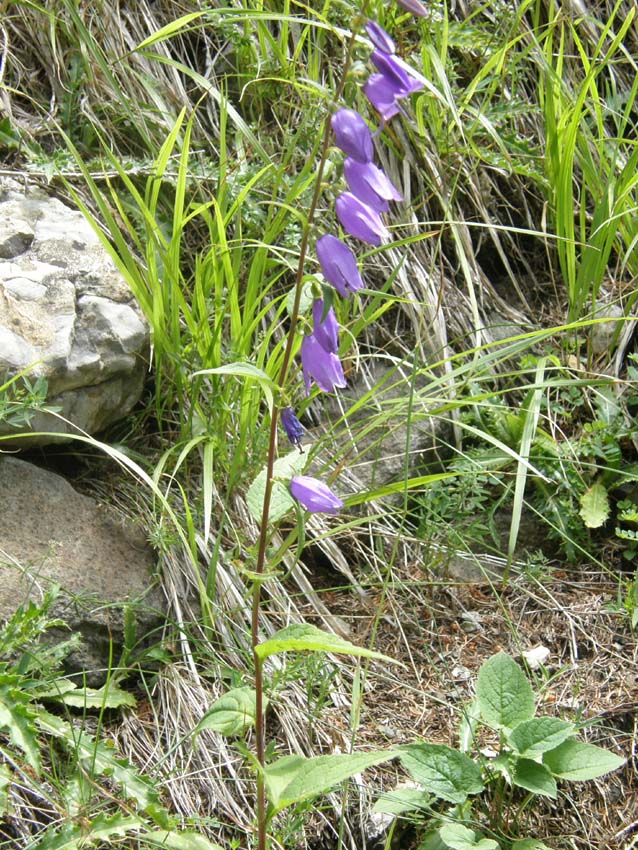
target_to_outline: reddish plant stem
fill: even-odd
[[[273,473],[276,451],[279,407],[275,404],[272,409],[271,416],[263,507],[255,571],[258,577],[254,583],[252,595],[251,639],[253,650],[255,677],[255,731],[256,741],[255,752],[258,764],[256,813],[258,837],[258,850],[267,850],[266,798],[264,777],[266,730],[263,709],[263,676],[262,663],[254,651],[259,641],[259,618],[261,598],[261,577],[264,571],[268,539],[269,517],[273,480]],[[307,218],[303,230],[296,276],[295,295],[285,349],[277,383],[280,390],[284,388],[290,367],[301,301],[304,267],[310,234],[322,189],[322,180],[330,142],[331,125],[329,115],[324,121],[324,131],[313,195]],[[335,92],[334,101],[338,102],[343,93],[352,58],[353,48],[357,33],[356,21],[346,47],[346,56],[340,79]],[[365,16],[368,1],[364,1],[361,16]]]

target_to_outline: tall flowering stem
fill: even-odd
[[[260,533],[255,571],[257,578],[253,585],[252,600],[251,634],[255,672],[256,719],[255,726],[256,743],[255,752],[259,765],[264,767],[266,742],[263,706],[263,675],[262,662],[253,650],[259,642],[259,628],[262,576],[264,572],[268,538],[269,518],[272,491],[274,464],[276,456],[277,430],[280,408],[275,404],[272,409],[266,469],[266,477]],[[277,383],[283,389],[289,372],[301,300],[305,259],[307,255],[310,231],[315,216],[321,193],[323,175],[331,136],[330,115],[324,119],[324,131],[313,195],[301,239],[293,305],[290,316],[290,325],[285,349]],[[258,850],[267,850],[266,818],[266,797],[263,773],[257,772],[257,810]],[[333,99],[338,102],[343,93],[352,58],[353,50],[357,34],[357,21],[355,20],[347,46],[344,64]],[[369,0],[364,0],[360,14],[360,22],[364,21]]]

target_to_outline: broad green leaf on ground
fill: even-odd
[[[520,758],[515,765],[513,781],[515,785],[537,794],[549,797],[555,799],[557,795],[557,785],[555,780],[551,773],[546,766],[530,759]]]
[[[603,748],[573,739],[568,739],[556,748],[544,754],[543,761],[553,775],[566,780],[575,781],[584,781],[601,776],[622,766],[626,760]]]
[[[373,809],[374,812],[398,815],[407,812],[423,810],[428,804],[432,797],[421,789],[409,787],[399,787],[392,791],[385,792],[375,803]]]
[[[546,717],[537,717],[521,723],[508,735],[507,741],[522,757],[532,758],[556,747],[573,734],[574,730],[573,724],[558,718]]]
[[[294,624],[277,632],[269,639],[255,646],[255,653],[262,661],[271,655],[287,651],[299,651],[326,652],[381,659],[393,663],[398,663],[391,658],[380,653],[353,644],[337,635],[324,631],[310,624]]]
[[[0,729],[6,730],[13,745],[20,749],[24,754],[29,765],[39,774],[40,768],[40,752],[37,737],[37,730],[34,722],[36,716],[29,706],[30,698],[21,688],[22,677],[18,675],[2,673],[0,677]]]
[[[491,839],[484,838],[462,824],[451,822],[440,827],[439,833],[444,843],[452,850],[499,850],[499,846],[497,842]]]
[[[425,742],[401,747],[399,751],[399,758],[414,780],[426,791],[451,803],[463,803],[468,795],[480,793],[483,789],[483,785],[480,768],[474,761],[464,754],[445,745]]]
[[[511,846],[511,850],[552,850],[546,844],[539,840],[531,838],[513,842]]]
[[[268,519],[269,523],[274,523],[280,520],[298,504],[292,496],[289,489],[288,483],[293,476],[301,474],[307,462],[307,455],[301,453],[296,449],[275,461],[273,471],[274,482],[272,488]],[[256,477],[246,493],[246,502],[253,519],[260,524],[262,518],[266,479],[266,470],[264,469]]]
[[[483,664],[479,672],[476,691],[482,718],[489,725],[497,728],[502,727],[513,729],[520,723],[530,719],[534,716],[535,703],[533,690],[523,671],[510,656],[502,651],[489,659]]]
[[[136,699],[132,694],[113,685],[104,686],[98,689],[79,687],[68,679],[61,682],[56,682],[54,687],[50,687],[45,691],[37,690],[38,699],[56,701],[75,708],[118,708],[122,706],[136,706]]]
[[[606,521],[610,512],[610,508],[607,490],[601,482],[595,482],[580,498],[580,509],[579,513],[585,524],[588,528],[600,528]]]
[[[67,822],[62,828],[56,828],[39,835],[37,843],[37,850],[85,850],[90,847],[97,847],[121,846],[121,839],[134,834],[138,834],[146,829],[144,822],[141,818],[120,813],[110,816],[98,815],[86,823]]]
[[[168,850],[224,850],[217,844],[211,842],[201,834],[191,831],[168,831],[158,830],[157,832],[147,833],[143,836],[143,842],[145,847],[147,845],[152,847],[156,846]]]
[[[265,783],[268,800],[276,813],[287,806],[326,792],[344,780],[368,768],[396,757],[397,751],[389,751],[328,755],[309,758],[296,755],[285,756],[264,768]]]
[[[198,734],[206,729],[210,729],[226,736],[233,736],[243,734],[249,727],[254,726],[256,718],[256,702],[254,689],[248,687],[241,687],[229,691],[216,700],[194,729],[194,734]],[[264,698],[264,711],[269,701]]]
[[[274,402],[273,395],[273,390],[276,386],[275,382],[260,368],[250,363],[240,361],[222,366],[198,371],[193,373],[193,376],[209,374],[224,375],[254,380],[260,385],[270,411],[272,411]]]

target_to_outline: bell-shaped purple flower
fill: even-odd
[[[346,386],[345,378],[340,360],[336,353],[326,350],[313,333],[304,337],[301,347],[301,357],[304,380],[307,394],[309,394],[312,380],[316,382],[320,389],[326,392],[334,392],[335,388],[342,388]]]
[[[313,334],[317,340],[326,351],[336,354],[339,346],[338,339],[338,333],[339,327],[334,310],[331,306],[323,319],[325,307],[323,299],[316,299],[313,303]]]
[[[365,27],[369,38],[376,48],[386,53],[393,54],[396,49],[395,44],[393,40],[386,30],[373,20],[369,20]]]
[[[397,4],[407,11],[410,12],[418,17],[425,17],[427,13],[425,8],[419,0],[396,0]]]
[[[297,446],[302,452],[301,445],[304,429],[296,416],[292,407],[287,407],[281,410],[281,423],[291,444]]]
[[[401,61],[396,56],[388,54],[375,48],[370,57],[378,70],[385,78],[389,84],[395,88],[396,93],[396,97],[405,97],[423,88],[423,84],[408,72],[409,71]]]
[[[344,173],[351,191],[357,198],[378,212],[386,212],[389,208],[389,200],[398,201],[402,200],[402,196],[381,169],[373,163],[360,163],[351,158],[346,158],[344,165]]]
[[[351,292],[355,292],[364,287],[364,283],[358,268],[355,255],[347,245],[340,239],[331,235],[323,235],[316,243],[316,252],[325,278],[339,293],[343,298],[348,298]]]
[[[402,111],[397,99],[401,96],[394,85],[387,80],[382,73],[376,73],[371,75],[364,87],[364,92],[369,101],[380,114],[385,123]]]
[[[335,134],[336,144],[348,155],[362,162],[372,161],[374,154],[372,135],[370,130],[361,115],[352,109],[343,108],[337,111],[331,118],[332,127]]]
[[[377,212],[358,199],[352,192],[345,192],[336,199],[336,211],[339,219],[344,228],[350,235],[370,244],[377,246],[381,245],[382,241],[390,235]]]
[[[337,514],[343,506],[343,502],[332,491],[325,483],[313,477],[303,475],[293,476],[290,485],[290,490],[293,497],[307,510],[312,513]]]

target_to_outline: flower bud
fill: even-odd
[[[281,410],[281,423],[291,444],[297,446],[302,452],[301,445],[304,429],[296,416],[292,407],[287,407]]]
[[[328,282],[337,290],[342,297],[348,298],[351,292],[355,292],[365,286],[358,268],[355,255],[347,245],[340,239],[331,235],[325,235],[316,241],[316,250],[323,274]]]

